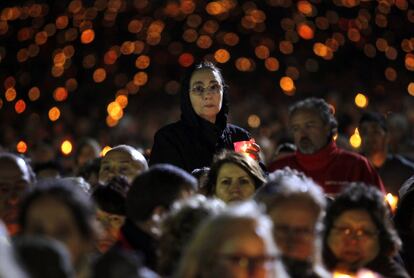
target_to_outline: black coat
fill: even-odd
[[[197,168],[205,167],[209,167],[212,161],[214,154],[223,149],[234,150],[233,142],[249,140],[251,137],[247,131],[239,127],[227,123],[228,107],[228,94],[224,89],[222,107],[217,117],[215,125],[209,122],[196,115],[190,101],[189,92],[182,93],[181,98],[181,120],[175,123],[166,126],[162,128],[155,134],[154,141],[149,162],[150,165],[161,163],[168,163],[180,167],[189,172]]]

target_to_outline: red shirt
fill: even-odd
[[[309,176],[323,188],[325,193],[332,194],[339,193],[346,182],[363,182],[369,185],[375,186],[383,192],[385,192],[382,180],[366,158],[356,153],[344,150],[337,147],[335,142],[333,141],[314,154],[303,154],[298,151],[294,154],[289,155],[273,162],[268,167],[270,171],[281,169],[287,166],[302,172]]]

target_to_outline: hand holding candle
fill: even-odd
[[[259,145],[255,143],[255,141],[253,138],[247,141],[239,141],[234,143],[234,149],[236,152],[240,152],[258,161],[260,160],[260,155],[259,157],[260,150],[261,150]]]

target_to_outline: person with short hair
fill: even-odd
[[[322,249],[321,244],[322,220],[325,214],[326,200],[321,187],[316,184],[313,180],[302,173],[287,167],[281,170],[277,170],[269,175],[267,182],[256,192],[254,199],[260,203],[264,204],[267,213],[273,221],[273,232],[276,243],[281,251],[284,263],[290,276],[293,277],[309,278],[313,277],[329,277],[328,271],[324,268],[321,256]]]
[[[161,220],[170,209],[172,204],[177,200],[187,198],[195,192],[197,187],[197,182],[195,178],[185,171],[172,165],[165,164],[153,165],[149,170],[142,173],[135,178],[130,189],[127,194],[126,201],[126,219],[120,231],[120,238],[113,248],[119,248],[133,251],[142,256],[143,256],[143,264],[152,270],[156,270],[157,262],[156,250],[157,250],[160,231]]]
[[[246,200],[253,196],[256,190],[264,183],[266,179],[265,175],[258,162],[245,154],[225,150],[215,156],[207,177],[205,186],[208,196],[214,196],[222,200],[226,203]]]
[[[391,221],[390,212],[383,195],[377,188],[360,183],[350,183],[345,188],[333,201],[328,208],[324,221],[323,248],[323,258],[326,266],[329,270],[343,273],[354,274],[359,270],[364,268],[375,272],[379,274],[383,277],[392,278],[408,278],[409,276],[402,266],[394,259],[401,247],[401,241]]]
[[[378,172],[384,184],[386,191],[398,197],[398,191],[403,183],[412,175],[414,174],[414,163],[397,154],[390,154],[388,151],[389,139],[389,135],[385,117],[379,113],[369,112],[364,112],[359,121],[358,129],[362,140],[361,149],[362,154],[367,157]]]
[[[339,193],[343,187],[348,182],[363,182],[376,187],[385,192],[383,184],[379,176],[366,158],[356,153],[348,151],[338,148],[335,142],[334,137],[337,131],[337,122],[335,118],[331,107],[324,99],[311,97],[298,102],[289,108],[289,128],[292,134],[297,150],[294,154],[289,155],[270,164],[269,168],[270,172],[287,166],[302,172],[306,175],[310,177],[324,189],[325,193],[333,195]]]
[[[228,209],[219,214],[209,218],[200,226],[185,251],[182,257],[175,277],[186,278],[191,278],[195,277],[204,278],[210,278],[221,277],[225,278],[236,277],[252,277],[257,278],[268,277],[281,278],[288,277],[280,260],[280,253],[274,242],[272,235],[272,222],[261,210],[253,200],[230,206]]]
[[[130,184],[134,178],[140,173],[148,169],[148,164],[143,154],[133,147],[129,145],[118,145],[109,150],[102,159],[100,164],[99,177],[99,182],[103,183],[107,182],[116,176],[125,176]]]
[[[36,181],[36,177],[29,163],[21,157],[12,153],[4,152],[0,154],[0,219],[3,220],[10,234],[13,235],[17,233],[19,229],[18,224],[17,226],[18,210],[22,197],[33,185]]]

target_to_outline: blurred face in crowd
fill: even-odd
[[[256,232],[257,228],[252,225],[247,226],[239,232],[235,233],[232,237],[225,241],[219,252],[218,258],[219,262],[225,266],[225,269],[231,273],[230,277],[244,278],[251,277],[257,278],[272,277],[270,273],[274,262],[275,262],[275,257],[267,251],[265,239]]]
[[[106,212],[100,209],[97,209],[97,216],[96,214],[97,219],[101,224],[104,232],[100,236],[98,240],[98,246],[99,251],[103,253],[107,251],[118,239],[119,231],[125,220],[125,216],[123,216]]]
[[[86,254],[91,248],[91,244],[89,240],[82,236],[81,232],[74,216],[68,207],[64,204],[56,199],[46,196],[34,201],[28,209],[27,213],[27,217],[23,233],[27,235],[42,236],[50,237],[58,240],[65,244],[71,255],[72,262],[76,265],[85,253]]]
[[[17,217],[18,209],[23,193],[27,190],[31,183],[29,171],[26,164],[22,158],[2,157],[4,158],[0,158],[0,217],[12,231],[10,232],[14,232],[12,226],[16,223]]]
[[[223,92],[222,81],[219,74],[215,71],[211,71],[213,70],[206,68],[204,69],[196,70],[193,74],[190,81],[190,100],[193,108],[196,114],[202,118],[215,124],[217,114],[220,112],[222,105]]]
[[[315,227],[318,217],[314,207],[302,200],[285,201],[280,203],[274,208],[270,210],[269,215],[273,221],[274,225],[274,238],[283,255],[287,257],[303,261],[306,261],[313,257],[316,237]]]
[[[380,124],[373,122],[366,121],[362,123],[359,127],[359,131],[362,141],[361,149],[364,154],[368,156],[386,152],[387,147],[388,143],[388,138],[387,134]]]
[[[295,112],[291,117],[289,121],[289,127],[292,133],[295,144],[301,153],[306,154],[311,154],[315,153],[327,145],[330,133],[330,129],[329,124],[325,124],[320,117],[317,112],[310,110],[306,110],[302,109]]]
[[[378,230],[368,212],[365,210],[354,209],[343,212],[335,221],[333,226],[329,232],[327,243],[329,248],[335,256],[337,260],[339,260],[337,268],[340,270],[343,269],[354,269],[365,265],[374,259],[375,259],[379,252],[380,248],[378,236]]]
[[[118,176],[123,176],[127,178],[128,182],[132,182],[134,178],[146,168],[142,162],[134,159],[131,153],[126,150],[112,150],[108,151],[104,157],[102,158],[99,175],[99,181],[103,183],[110,181],[113,177]]]
[[[229,202],[245,200],[249,198],[254,194],[255,190],[255,185],[254,181],[245,170],[233,163],[224,163],[221,167],[218,173],[217,178],[215,190],[215,196],[227,203]]]
[[[85,165],[85,163],[89,161],[99,157],[99,150],[91,144],[86,144],[79,150],[79,154],[76,162],[79,167]]]

